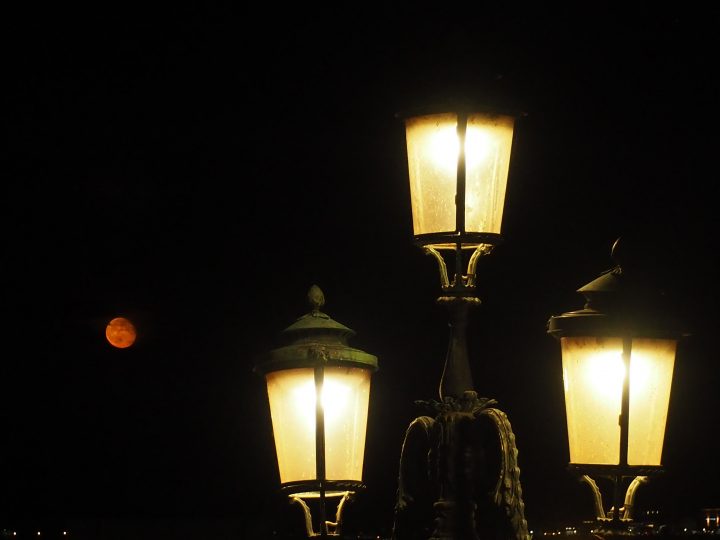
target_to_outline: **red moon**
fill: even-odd
[[[105,334],[108,341],[111,345],[117,348],[128,348],[135,342],[136,336],[136,331],[134,325],[127,319],[122,317],[118,317],[111,320],[106,327]]]

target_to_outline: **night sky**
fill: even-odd
[[[718,99],[720,95],[718,15],[676,8],[633,14],[596,5],[581,10],[488,12],[477,4],[319,8],[286,6],[143,9],[133,7],[24,9],[5,17],[3,33],[4,121],[8,167],[1,182],[3,353],[0,362],[0,527],[112,520],[236,520],[245,535],[301,529],[301,513],[281,498],[264,381],[251,371],[257,356],[277,345],[278,333],[308,311],[305,294],[313,283],[323,288],[328,315],[358,332],[350,344],[378,356],[381,369],[373,377],[365,465],[366,491],[345,511],[348,529],[384,534],[390,529],[403,431],[416,414],[415,399],[435,399],[448,339],[446,313],[434,302],[440,291],[436,263],[413,245],[403,125],[395,114],[419,106],[466,98],[525,113],[516,125],[501,245],[479,265],[480,306],[471,319],[470,350],[477,391],[498,401],[515,428],[528,522],[535,529],[592,517],[590,492],[565,470],[568,459],[559,344],[545,332],[548,317],[583,307],[577,289],[613,265],[609,248],[618,236],[664,291],[691,334],[679,347],[664,453],[665,474],[638,491],[638,505],[681,517],[720,503],[719,372],[714,346],[718,326],[717,237]],[[134,320],[140,334],[134,347],[114,350],[104,339],[105,323],[118,314]]]

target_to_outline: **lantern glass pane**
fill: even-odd
[[[266,374],[268,394],[281,483],[293,481],[314,479],[316,474],[315,449],[315,400],[314,371],[311,367],[273,372]]]
[[[677,340],[668,340],[634,339],[632,345],[630,372],[630,397],[628,465],[661,465],[662,450],[669,404]]]
[[[561,341],[563,376],[569,443],[570,462],[577,464],[618,464],[620,455],[620,428],[618,419],[621,411],[622,388],[624,377],[624,368],[622,356],[622,338],[580,337],[562,337]]]
[[[465,227],[467,232],[495,233],[500,234],[509,168],[514,119],[506,116],[472,115],[468,118],[465,146],[466,162]]]
[[[313,368],[298,368],[267,373],[266,378],[281,483],[316,479],[316,474],[316,392]],[[325,371],[322,398],[325,426],[325,442],[326,478],[330,480],[362,480],[362,475],[370,386],[370,371],[362,368],[326,367]]]
[[[442,232],[453,232],[456,228],[456,212],[455,199],[457,184],[457,164],[459,149],[457,134],[457,114],[452,113],[416,117],[406,120],[406,131],[410,189],[414,235]]]
[[[334,367],[326,368],[324,393],[326,438],[325,442],[326,452],[326,475],[328,480],[362,480],[363,463],[368,411],[371,372],[367,369]]]

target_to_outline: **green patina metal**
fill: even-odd
[[[361,350],[348,345],[348,339],[356,334],[353,330],[331,318],[319,309],[325,304],[324,296],[319,287],[313,285],[307,295],[312,311],[300,317],[281,333],[281,346],[272,350],[262,357],[254,369],[259,374],[288,369],[314,367],[322,365],[327,366],[355,367],[375,371],[379,368],[377,357]]]

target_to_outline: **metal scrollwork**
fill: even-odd
[[[495,400],[477,397],[475,392],[467,391],[460,398],[446,397],[441,401],[420,401],[416,403],[435,413],[435,417],[421,416],[412,421],[407,430],[402,450],[393,535],[394,540],[426,538],[435,539],[473,539],[489,537],[506,540],[528,540],[529,536],[526,522],[514,434],[505,413],[494,407]]]
[[[342,514],[346,503],[352,500],[355,492],[349,491],[344,491],[333,495],[340,498],[336,510],[335,521],[325,521],[325,527],[327,530],[327,535],[333,537],[337,537],[341,536]],[[293,494],[289,496],[290,502],[298,504],[303,509],[306,532],[309,538],[320,536],[314,529],[311,510],[306,501],[300,496]]]
[[[447,266],[441,254],[435,249],[427,246],[423,249],[425,249],[426,254],[432,255],[436,260],[438,262],[441,286],[444,289],[448,288],[450,285],[447,268]]]

